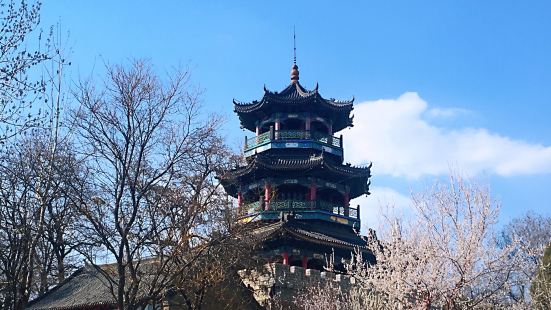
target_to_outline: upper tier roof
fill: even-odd
[[[263,178],[270,177],[292,173],[293,175],[302,174],[321,178],[338,183],[342,183],[350,186],[350,198],[354,198],[364,194],[369,194],[369,182],[371,165],[367,167],[355,167],[348,165],[344,165],[334,162],[323,153],[319,155],[308,157],[278,157],[265,154],[258,154],[245,166],[236,168],[219,177],[227,193],[232,196],[236,197],[239,190],[237,185],[259,180]]]
[[[254,131],[256,126],[256,122],[270,116],[277,112],[288,113],[298,113],[309,112],[325,118],[333,122],[333,132],[339,131],[347,127],[352,126],[353,117],[350,117],[350,113],[353,109],[353,104],[354,98],[347,101],[342,101],[334,99],[326,99],[321,96],[318,91],[318,85],[312,90],[307,90],[301,86],[298,80],[293,80],[285,89],[280,92],[273,92],[264,87],[264,95],[262,99],[258,101],[246,102],[241,102],[234,99],[234,110],[239,116],[243,128]]]

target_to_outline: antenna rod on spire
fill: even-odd
[[[296,41],[295,26],[293,28],[293,36],[294,52],[294,59],[293,59],[295,66],[296,64]]]
[[[298,83],[299,78],[299,74],[298,67],[296,64],[296,43],[295,26],[293,26],[293,47],[294,57],[293,59],[294,63],[291,70],[291,82],[294,84]]]

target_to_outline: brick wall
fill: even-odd
[[[322,272],[312,269],[305,269],[301,267],[291,266],[275,263],[271,263],[254,270],[245,269],[238,272],[243,283],[252,290],[254,297],[261,305],[266,306],[270,301],[271,297],[278,295],[283,300],[293,300],[293,297],[302,290],[309,287],[317,287],[331,281],[334,286],[339,287],[344,291],[349,291],[355,284],[355,279],[349,276],[330,272]]]

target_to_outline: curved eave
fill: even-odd
[[[357,248],[364,251],[369,251],[367,244],[361,237],[352,238],[348,237],[345,241],[342,236],[339,237],[330,235],[325,233],[306,228],[296,227],[294,226],[304,226],[306,223],[297,223],[293,225],[294,222],[279,222],[267,226],[261,230],[253,232],[257,235],[258,241],[266,241],[270,239],[277,239],[285,236],[286,235],[301,240],[321,244],[332,247],[337,247],[347,249],[353,249]]]
[[[219,178],[223,186],[228,194],[233,197],[237,197],[238,187],[242,182],[242,179],[253,179],[255,175],[272,175],[279,172],[290,172],[299,173],[315,169],[319,171],[323,170],[340,177],[344,177],[351,186],[351,199],[358,197],[364,194],[369,194],[369,179],[371,176],[370,170],[372,165],[365,167],[356,167],[348,165],[340,166],[330,163],[321,156],[308,159],[298,159],[264,158],[263,156],[257,155],[248,165],[231,170]]]
[[[332,111],[347,111],[349,112],[353,110],[353,106],[354,98],[350,100],[346,101],[337,100],[332,98],[330,99],[325,99],[317,93],[311,95],[292,97],[282,96],[276,93],[266,93],[261,100],[257,100],[250,102],[243,102],[233,99],[234,107],[234,112],[241,114],[254,113],[264,109],[270,108],[270,105],[275,104],[280,104],[297,107],[297,105],[314,104],[319,105]]]
[[[234,110],[239,116],[242,126],[247,129],[254,131],[256,121],[277,112],[285,112],[286,110],[292,112],[313,112],[318,109],[323,114],[334,119],[334,130],[337,131],[352,125],[352,118],[348,117],[353,108],[354,98],[347,100],[325,99],[318,93],[318,87],[311,91],[306,90],[298,83],[292,83],[280,92],[273,92],[264,88],[264,95],[260,101],[244,102],[233,99]]]

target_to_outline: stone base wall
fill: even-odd
[[[252,290],[254,297],[260,305],[265,306],[269,305],[273,296],[278,296],[281,300],[290,301],[302,290],[312,287],[318,287],[331,281],[332,287],[337,287],[344,291],[349,291],[355,284],[355,279],[349,276],[330,272],[322,272],[312,269],[305,269],[301,267],[291,266],[275,263],[271,263],[254,270],[245,269],[239,271],[239,275],[243,283]]]

